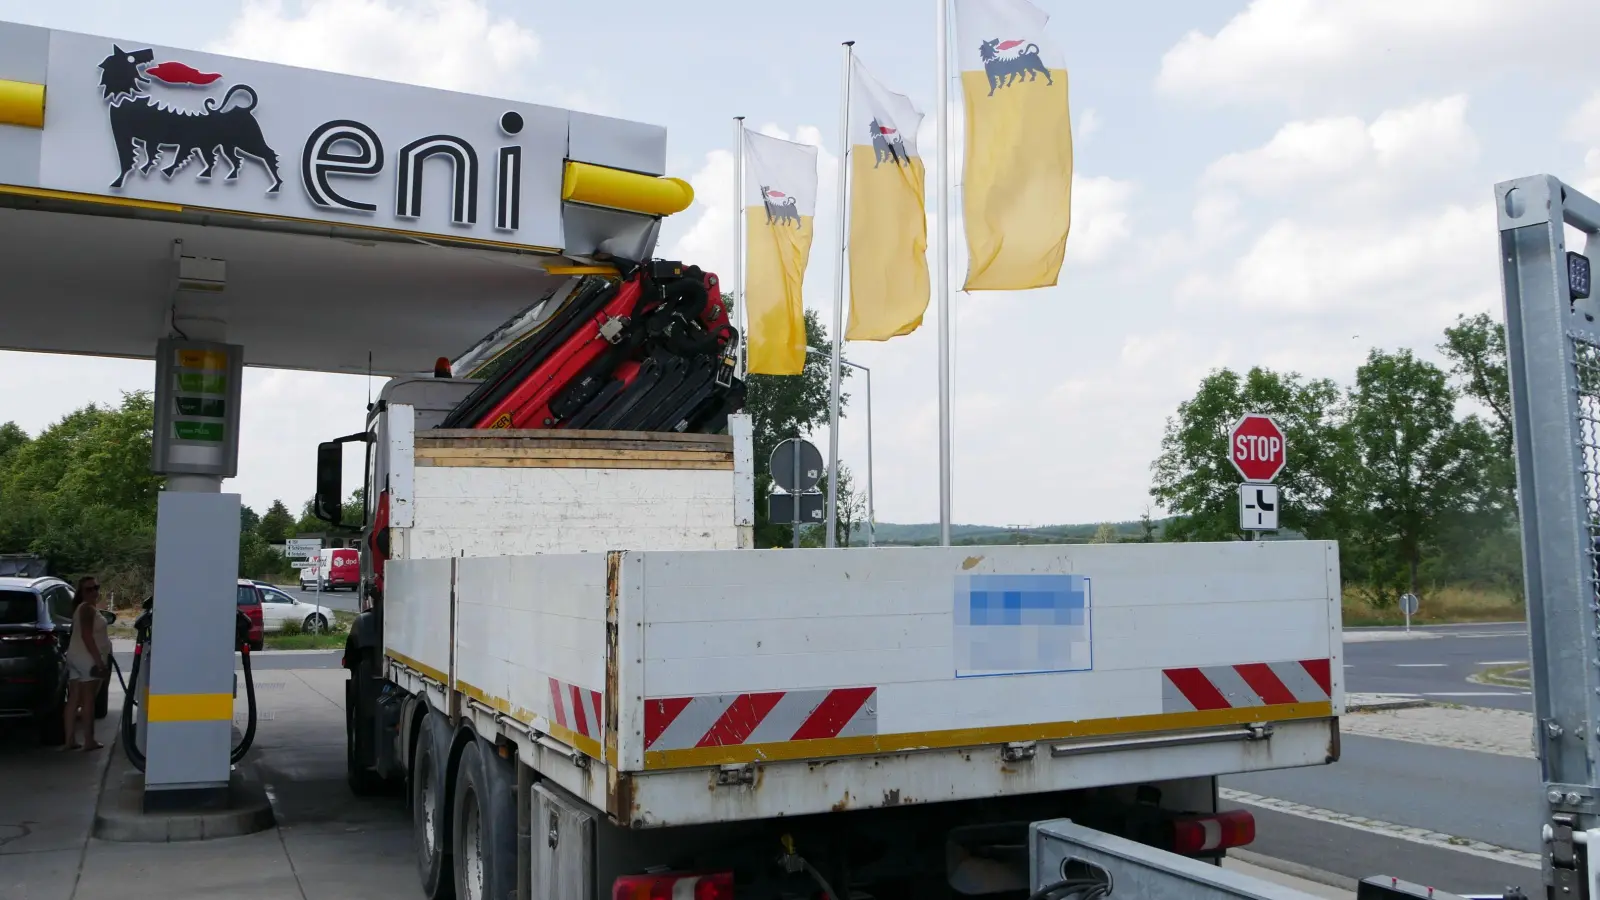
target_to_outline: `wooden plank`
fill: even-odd
[[[659,432],[550,429],[431,429],[424,433],[419,433],[417,439],[480,439],[581,440],[602,440],[644,441],[654,443],[691,443],[710,442],[732,444],[732,436]]]
[[[501,448],[510,449],[530,448],[557,449],[603,448],[626,450],[675,452],[680,451],[731,452],[731,442],[712,441],[687,443],[612,440],[594,441],[559,439],[532,441],[528,440],[491,438],[434,440],[419,436],[414,443],[417,449],[444,450],[466,448],[491,449]]]
[[[609,469],[700,470],[733,470],[732,459],[725,461],[666,459],[661,460],[639,459],[593,460],[518,458],[419,458],[415,461],[416,467],[535,468],[577,468],[602,470]]]
[[[627,450],[607,448],[418,448],[415,452],[415,459],[461,459],[465,460],[484,459],[562,459],[604,461],[628,459],[680,461],[732,462],[732,454],[727,452],[691,450]]]

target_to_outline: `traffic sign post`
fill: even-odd
[[[1232,426],[1229,435],[1230,460],[1245,482],[1268,483],[1273,482],[1286,463],[1286,441],[1283,431],[1271,417],[1263,414],[1247,414]]]
[[[769,517],[773,522],[788,521],[792,525],[794,549],[800,548],[800,525],[806,522],[822,520],[825,507],[821,492],[815,491],[825,470],[820,451],[812,444],[798,436],[779,443],[769,458],[769,469],[775,484],[781,491],[769,496]]]
[[[1399,604],[1405,617],[1405,630],[1409,633],[1411,625],[1411,618],[1419,609],[1419,598],[1413,593],[1407,592],[1400,597]]]
[[[1276,485],[1247,483],[1240,485],[1240,526],[1242,531],[1250,532],[1275,531],[1278,527],[1278,489]]]
[[[1286,464],[1287,444],[1284,432],[1270,416],[1251,412],[1243,416],[1229,429],[1229,460],[1245,481],[1240,487],[1240,526],[1242,531],[1256,533],[1258,539],[1261,532],[1278,530],[1278,488],[1272,483]]]
[[[309,539],[286,539],[285,544],[285,556],[291,559],[311,559],[318,555],[322,546],[322,540],[314,537]]]

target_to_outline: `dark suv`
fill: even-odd
[[[64,581],[50,577],[0,577],[0,719],[30,719],[38,727],[41,738],[48,743],[61,742],[62,716],[67,677],[64,653],[70,633],[74,593]]]

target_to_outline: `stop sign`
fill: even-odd
[[[1271,417],[1261,414],[1246,414],[1230,429],[1229,450],[1231,462],[1246,482],[1271,482],[1279,473],[1286,463],[1286,442],[1283,432]]]

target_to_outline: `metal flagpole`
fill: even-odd
[[[840,145],[837,187],[838,253],[835,284],[833,327],[833,349],[830,367],[830,422],[827,512],[825,547],[836,548],[839,454],[839,429],[846,250],[847,185],[850,117],[849,113],[853,41],[847,41],[842,44],[844,49],[840,128],[839,137]]]
[[[950,546],[952,509],[952,450],[951,441],[949,267],[949,190],[950,136],[948,84],[948,0],[936,0],[937,64],[937,149],[938,161],[935,197],[937,206],[936,265],[936,292],[938,308],[938,380],[940,491],[940,537],[942,546]]]
[[[744,263],[743,192],[744,164],[744,116],[734,116],[735,134],[734,176],[735,186],[733,199],[734,207],[733,225],[735,249],[731,284],[737,299],[737,315],[734,319],[735,325],[740,329],[739,372],[742,377],[747,371],[747,349],[749,336],[743,277]]]

